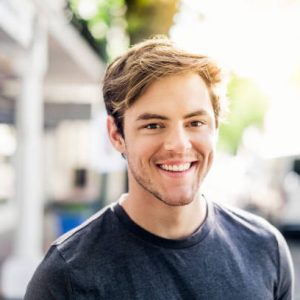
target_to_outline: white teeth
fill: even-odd
[[[164,164],[160,165],[161,168],[168,171],[175,171],[173,172],[180,171],[184,171],[189,169],[191,165],[191,163],[183,163],[185,164],[175,165],[170,165]]]

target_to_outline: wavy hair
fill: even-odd
[[[220,87],[222,82],[222,74],[221,69],[210,57],[203,55],[190,53],[178,48],[167,38],[160,37],[146,40],[133,46],[123,55],[117,58],[108,66],[104,77],[103,86],[103,95],[107,113],[113,117],[119,131],[123,136],[123,118],[125,110],[129,108],[145,91],[149,85],[158,79],[163,77],[193,72],[199,74],[206,84],[210,95],[215,117],[216,127],[219,126],[220,119],[223,113],[226,109],[226,100]]]

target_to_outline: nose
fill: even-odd
[[[170,151],[172,151],[178,153],[183,153],[190,149],[192,147],[189,134],[186,131],[184,127],[180,126],[179,126],[175,128],[170,128],[165,138],[164,142],[164,146],[165,150]]]

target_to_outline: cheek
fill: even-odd
[[[134,137],[132,138],[132,142],[130,146],[130,150],[133,152],[139,153],[139,155],[149,156],[155,153],[156,150],[160,147],[161,143],[160,139],[153,137],[148,136],[146,137]]]
[[[131,161],[134,161],[139,164],[143,165],[144,163],[145,162],[149,160],[155,151],[154,150],[154,143],[149,141],[148,139],[134,138],[132,138],[130,143],[126,143],[126,152],[129,157],[130,157]]]
[[[197,139],[195,144],[198,150],[202,152],[214,152],[216,147],[216,144],[217,140],[216,135],[210,134],[208,135],[202,135]]]

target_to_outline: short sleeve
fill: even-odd
[[[279,261],[278,268],[278,279],[279,277],[276,296],[275,300],[290,300],[294,299],[293,294],[294,296],[294,273],[293,264],[291,256],[290,251],[286,242],[282,235],[277,231],[278,253],[278,257]]]
[[[52,246],[49,250],[47,254],[35,272],[31,280],[28,285],[24,300],[66,300],[72,298],[71,293],[71,288],[70,279],[66,263],[56,246]]]

